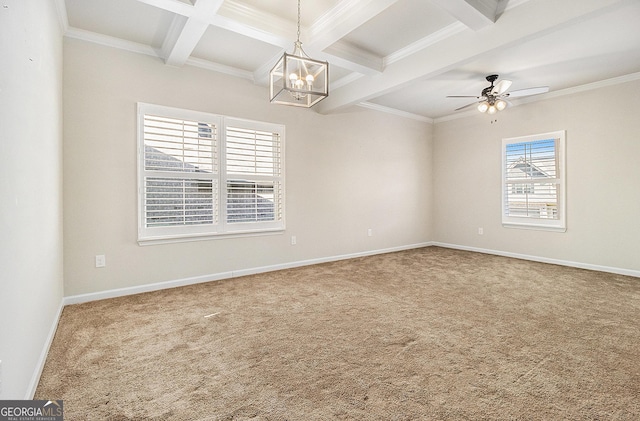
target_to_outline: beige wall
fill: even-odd
[[[640,268],[640,166],[637,161],[640,154],[640,80],[514,107],[494,116],[480,115],[436,124],[434,131],[434,214],[434,241],[466,247],[521,254],[582,264],[638,272]],[[567,201],[567,233],[559,233],[502,228],[501,223],[501,138],[556,131],[566,129]],[[478,227],[484,227],[484,235],[478,235]]]
[[[43,361],[42,354],[55,325],[63,297],[62,166],[62,35],[53,1],[4,0],[0,12],[0,356],[2,362],[0,399],[20,399],[31,398]]]
[[[65,295],[69,296],[240,270],[419,244],[430,240],[432,125],[359,108],[340,114],[324,116],[309,110],[268,104],[268,90],[248,81],[189,66],[177,68],[167,66],[157,59],[66,38],[64,52],[64,145]],[[179,107],[286,125],[286,234],[147,246],[139,246],[136,241],[136,101]],[[106,268],[95,269],[95,254],[106,254]],[[297,246],[290,245],[291,235],[297,236]],[[366,236],[369,228],[373,229],[373,237]]]

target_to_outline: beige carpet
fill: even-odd
[[[269,273],[66,307],[36,393],[36,399],[64,399],[66,420],[568,420],[640,420],[640,279],[474,253],[431,247]]]

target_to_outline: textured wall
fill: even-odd
[[[481,115],[436,124],[434,130],[434,239],[439,242],[471,247],[522,254],[577,263],[634,271],[640,271],[640,225],[637,220],[640,213],[640,165],[636,162],[640,152],[640,121],[637,116],[640,109],[640,80],[615,85],[514,107],[493,116]],[[567,209],[567,233],[561,233],[502,228],[501,223],[501,139],[566,129]],[[484,235],[478,235],[478,227],[484,227]]]
[[[164,65],[161,60],[66,38],[64,70],[65,176],[65,295],[69,296],[266,266],[417,244],[430,240],[432,125],[359,108],[335,115],[320,115],[311,110],[269,104],[267,89],[247,81],[188,66],[177,68]],[[136,105],[137,101],[202,111],[286,125],[286,230],[285,234],[146,246],[137,245],[136,144]],[[95,254],[106,254],[106,268],[95,269]],[[290,245],[291,235],[297,236],[297,246]],[[373,229],[373,236],[367,237],[368,228]]]

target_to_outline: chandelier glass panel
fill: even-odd
[[[285,52],[270,72],[270,99],[272,103],[304,107],[311,107],[328,96],[328,62],[311,59],[304,51],[300,39],[300,0],[298,0],[298,10],[297,37],[292,54]]]

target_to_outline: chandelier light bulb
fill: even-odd
[[[501,99],[495,103],[495,107],[496,107],[498,111],[501,111],[505,109],[507,105],[506,101],[505,101]]]
[[[478,110],[479,111],[483,113],[487,111],[489,107],[489,106],[488,102],[484,101],[480,103],[477,108]]]
[[[490,105],[487,110],[488,114],[494,114],[498,111],[496,107],[497,106],[491,105]]]

